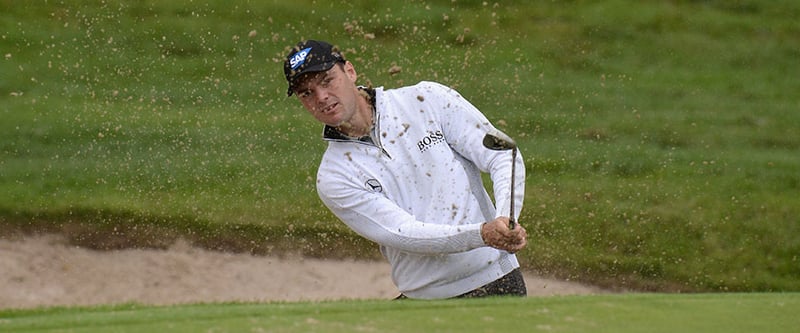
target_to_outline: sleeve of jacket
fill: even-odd
[[[426,223],[417,220],[411,215],[383,196],[366,190],[343,174],[333,172],[317,178],[317,189],[322,202],[341,220],[359,235],[379,244],[408,252],[427,254],[458,253],[485,246],[480,233],[481,224],[457,225],[445,225]],[[337,166],[328,166],[335,170]],[[324,166],[320,171],[325,172]]]
[[[483,172],[489,173],[492,183],[497,216],[509,216],[510,203],[512,160],[512,152],[491,150],[484,147],[482,141],[486,133],[495,128],[485,115],[453,89],[434,82],[422,82],[423,92],[431,95],[430,100],[440,104],[437,108],[440,123],[446,138],[452,148],[467,159],[471,161]],[[515,208],[514,217],[518,218],[523,206],[526,171],[522,154],[517,150],[515,174]]]

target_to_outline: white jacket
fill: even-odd
[[[453,297],[480,287],[501,277],[519,266],[516,256],[484,245],[480,232],[481,224],[498,216],[509,216],[511,151],[491,151],[482,145],[483,136],[493,127],[483,114],[451,88],[432,82],[422,82],[416,85],[392,90],[375,89],[376,119],[371,142],[346,139],[330,127],[326,127],[325,136],[329,143],[318,170],[317,187],[320,198],[333,213],[358,234],[379,244],[382,253],[391,264],[393,280],[400,292],[411,298],[431,299]],[[523,202],[525,171],[522,156],[518,154],[516,169],[515,218],[519,215]],[[498,211],[494,206],[483,185],[481,171],[490,173]]]

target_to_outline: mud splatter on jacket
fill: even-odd
[[[391,265],[393,279],[400,292],[411,298],[432,299],[456,296],[496,280],[520,265],[515,255],[486,246],[480,235],[480,225],[499,216],[509,216],[511,151],[491,151],[482,146],[482,138],[493,126],[482,113],[453,89],[433,82],[421,82],[413,86],[387,90],[379,88],[374,89],[375,126],[370,137],[358,139],[347,138],[331,127],[325,127],[324,136],[328,143],[317,174],[317,188],[320,198],[333,213],[358,234],[380,245],[381,251]],[[524,195],[525,168],[521,154],[517,158],[515,217],[519,215]],[[495,206],[483,185],[480,172],[490,173],[496,202]]]

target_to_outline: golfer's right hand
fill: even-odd
[[[486,245],[499,249],[504,250],[510,253],[514,253],[524,248],[527,243],[527,235],[525,230],[521,225],[517,224],[513,230],[509,228],[509,217],[499,217],[491,221],[484,223],[481,229],[481,235]]]

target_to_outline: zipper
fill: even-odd
[[[384,148],[380,140],[379,130],[380,126],[380,120],[377,115],[377,112],[373,112],[373,117],[375,125],[370,136],[375,146],[380,149],[385,156],[391,160],[392,158]],[[373,107],[373,111],[377,108]]]
[[[370,135],[370,141],[360,140],[356,139],[334,138],[325,138],[326,141],[337,142],[346,142],[370,146],[376,148],[380,150],[381,154],[386,156],[387,158],[392,159],[391,155],[385,150],[380,142],[379,138],[373,135]]]

